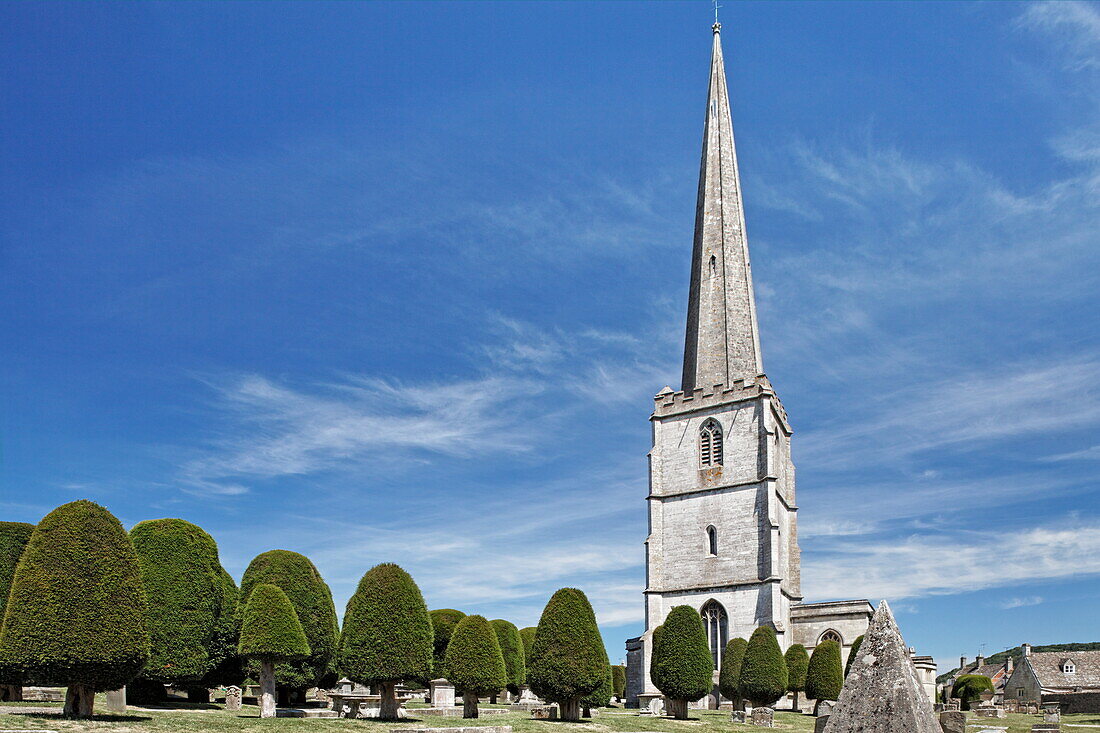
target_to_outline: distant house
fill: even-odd
[[[1005,684],[1014,671],[1014,662],[1011,656],[1007,657],[1004,662],[988,664],[984,657],[980,655],[972,662],[968,663],[965,657],[960,658],[960,668],[944,682],[944,687],[950,692],[957,678],[963,675],[982,675],[990,678],[993,684],[995,693],[994,702],[1000,702],[1004,699]]]
[[[1074,651],[1032,652],[1030,645],[1024,644],[1022,657],[1003,687],[1006,698],[1043,703],[1060,702],[1065,712],[1100,712],[1100,651]]]

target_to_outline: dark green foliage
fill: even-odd
[[[22,668],[31,677],[59,684],[81,686],[96,691],[115,690],[131,681],[143,667],[149,655],[149,640],[145,624],[146,602],[137,558],[131,540],[116,518],[104,508],[87,500],[62,505],[43,518],[32,534],[14,574],[0,638],[4,664]]]
[[[497,636],[505,663],[507,679],[507,688],[512,692],[518,694],[520,686],[526,683],[526,668],[524,647],[517,627],[512,623],[502,619],[498,619],[491,622]]]
[[[788,673],[788,691],[795,692],[805,691],[805,689],[809,660],[809,656],[804,646],[800,644],[792,644],[784,655]]]
[[[463,617],[454,630],[445,655],[445,664],[449,674],[448,679],[458,688],[481,697],[494,694],[504,688],[507,682],[507,670],[497,634],[492,624],[479,614]]]
[[[612,687],[612,691],[614,696],[621,699],[625,697],[626,679],[626,668],[622,665],[613,665],[611,668],[613,676]]]
[[[241,616],[238,606],[239,590],[229,573],[219,566],[218,574],[221,612],[215,624],[211,656],[215,663],[213,667],[204,677],[201,683],[201,687],[215,687],[241,684],[244,674],[240,658],[237,654]]]
[[[421,593],[411,576],[395,564],[379,564],[365,574],[347,605],[338,658],[341,672],[352,680],[365,684],[427,679],[431,676],[433,643],[432,623]]]
[[[960,698],[962,710],[969,710],[972,703],[979,701],[981,692],[986,691],[995,691],[992,681],[988,676],[973,674],[958,676],[952,688],[952,697]]]
[[[842,687],[844,678],[841,662],[841,652],[840,645],[835,641],[827,640],[821,642],[813,651],[807,668],[805,689],[806,697],[815,700],[837,700]]]
[[[436,678],[447,677],[445,666],[445,654],[455,627],[467,614],[454,609],[437,609],[429,612],[433,629],[433,674]]]
[[[761,626],[754,631],[748,642],[742,663],[738,686],[741,696],[749,701],[755,706],[771,706],[787,692],[788,675],[785,661],[777,641],[774,629],[769,626]]]
[[[854,640],[849,652],[849,654],[844,669],[844,677],[847,677],[856,658],[856,656],[865,636],[861,634]]]
[[[0,522],[0,624],[4,616],[4,605],[8,597],[13,576],[17,565],[25,547],[34,529],[34,524],[19,522]],[[6,668],[0,661],[0,684],[20,684],[22,676],[16,668]]]
[[[586,709],[588,709],[608,706],[613,695],[613,668],[608,664],[608,670],[603,683],[591,693],[581,699],[581,705]]]
[[[719,676],[719,689],[722,696],[733,701],[739,701],[742,697],[739,691],[740,674],[744,656],[748,643],[745,639],[738,637],[729,641],[723,653]]]
[[[531,657],[534,646],[535,635],[537,627],[525,627],[520,630],[520,636],[524,647],[525,663],[526,670],[530,670],[531,664]]]
[[[330,687],[336,682],[335,657],[338,633],[337,619],[331,591],[312,562],[305,555],[285,550],[272,550],[261,554],[252,560],[242,578],[239,599],[242,609],[254,587],[260,584],[272,584],[281,588],[293,604],[311,650],[309,657],[299,661],[278,663],[275,668],[275,678],[278,684],[290,689],[303,690],[315,686]],[[255,662],[246,666],[246,673],[253,678],[258,678],[259,668]]]
[[[138,523],[129,533],[139,560],[147,602],[146,622],[150,637],[151,651],[143,676],[153,680],[181,685],[198,683],[228,656],[222,626],[226,618],[232,620],[236,613],[235,590],[227,599],[223,582],[224,570],[219,561],[217,547],[212,537],[195,525],[180,519],[160,519]]]
[[[694,701],[709,693],[712,687],[713,661],[700,615],[695,609],[687,605],[679,605],[671,610],[661,626],[662,631],[655,639],[651,660],[650,672],[653,683],[670,700]]]
[[[550,702],[577,701],[591,693],[604,683],[608,665],[606,651],[591,607],[584,593],[575,588],[563,588],[554,593],[541,615],[533,646],[531,667],[528,671],[528,683],[535,694]]]
[[[265,661],[280,661],[307,658],[310,653],[308,642],[293,605],[283,590],[273,584],[261,584],[254,587],[244,608],[238,652],[240,656]]]

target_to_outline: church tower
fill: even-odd
[[[784,650],[792,643],[791,608],[801,602],[795,494],[795,474],[790,452],[791,430],[784,409],[763,370],[742,197],[721,45],[720,24],[713,26],[713,45],[698,190],[681,391],[666,388],[657,395],[651,419],[653,444],[649,457],[649,532],[646,544],[645,634],[628,642],[628,698],[645,703],[648,696],[659,694],[648,677],[652,634],[674,606],[688,604],[701,612],[717,671],[728,638],[747,637],[760,625],[772,625]]]

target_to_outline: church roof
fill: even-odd
[[[683,374],[681,390],[690,394],[694,388],[730,385],[737,379],[752,379],[763,373],[753,289],[745,228],[744,212],[720,34],[720,24],[715,22],[703,145],[701,157]]]
[[[1033,652],[1025,658],[1042,687],[1055,689],[1100,688],[1100,651],[1077,651],[1071,652],[1057,651],[1055,652]],[[1071,659],[1077,671],[1068,674],[1062,671],[1064,663]]]

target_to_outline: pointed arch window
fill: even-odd
[[[722,655],[728,642],[728,617],[723,607],[716,600],[709,600],[700,610],[712,657],[714,669],[719,669]]]
[[[712,524],[706,528],[708,553],[713,556],[718,556],[718,541],[717,530]]]
[[[716,419],[710,418],[705,421],[700,429],[700,461],[702,467],[722,466],[724,461],[723,446],[723,435],[721,426]]]
[[[843,646],[842,636],[837,631],[830,629],[823,633],[819,639],[819,643],[826,641],[834,641],[839,645]]]

